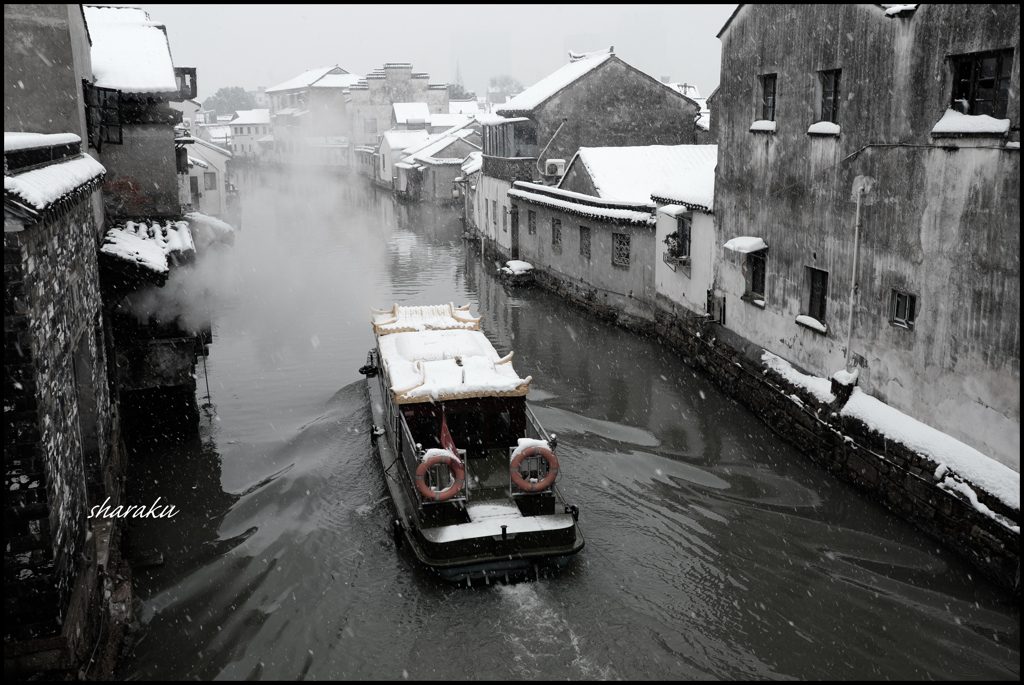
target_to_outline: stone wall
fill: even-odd
[[[103,493],[110,466],[121,462],[115,412],[109,392],[106,349],[97,268],[97,232],[90,195],[72,207],[18,232],[5,232],[5,506],[5,642],[59,635],[83,561],[90,497]]]
[[[693,313],[660,296],[652,309],[632,307],[628,312],[619,302],[609,302],[591,285],[564,279],[547,270],[535,269],[535,282],[599,317],[645,335],[655,335],[683,358],[684,362],[709,374],[721,389],[762,419],[771,429],[813,461],[881,503],[968,560],[999,585],[1019,591],[1020,538],[1008,526],[978,512],[967,499],[939,488],[933,475],[939,465],[903,445],[892,442],[855,419],[839,416],[845,398],[840,396],[833,404],[824,404],[807,391],[766,368],[761,359],[764,349],[722,326]],[[975,486],[979,501],[1019,528],[1020,514]],[[485,238],[484,252],[490,258],[508,259],[505,253]]]

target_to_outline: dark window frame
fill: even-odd
[[[809,294],[807,315],[821,323],[826,325],[826,313],[828,294],[828,282],[829,272],[813,267],[808,266]]]
[[[839,124],[839,113],[841,101],[841,69],[832,69],[819,71],[822,89],[820,121]]]
[[[123,119],[121,111],[121,91],[114,89],[98,87],[83,78],[83,95],[88,135],[88,143],[98,151],[102,150],[103,143],[123,145]]]
[[[614,266],[624,267],[629,268],[631,260],[631,237],[629,233],[622,233],[612,232],[612,239],[611,262]],[[621,245],[624,242],[625,249],[625,258],[621,257]]]
[[[777,96],[777,74],[774,73],[770,74],[765,74],[759,77],[761,84],[761,113],[760,120],[775,121]]]
[[[216,172],[204,172],[204,190],[217,190],[217,185]]]
[[[592,258],[592,232],[590,227],[579,225],[579,254],[589,260]]]
[[[986,114],[998,119],[1005,119],[1006,115],[1013,61],[1013,47],[1001,50],[992,50],[953,56],[949,57],[952,76],[951,107],[963,114],[974,115]],[[986,75],[986,63],[990,63],[992,67],[991,74]],[[985,86],[987,81],[991,81],[991,85]]]
[[[533,210],[528,210],[528,234],[533,235],[537,234],[537,227],[536,212]]]
[[[916,295],[895,289],[891,290],[890,307],[890,325],[914,331],[917,310],[916,299]]]
[[[562,233],[561,218],[551,218],[552,244],[553,247],[561,247],[562,243]]]
[[[748,253],[746,258],[748,275],[747,282],[748,289],[746,295],[750,299],[765,299],[767,263],[767,250],[763,249],[757,251]]]

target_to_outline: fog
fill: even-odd
[[[250,91],[260,86],[271,87],[311,68],[336,64],[351,73],[363,75],[387,62],[410,61],[415,70],[430,73],[432,83],[455,82],[457,68],[466,87],[482,95],[490,77],[507,73],[529,86],[566,63],[567,50],[582,52],[613,47],[624,61],[654,76],[697,85],[702,95],[708,96],[719,83],[720,43],[716,36],[736,5],[555,5],[547,6],[525,5],[360,5],[354,6],[286,5],[142,5],[153,20],[166,25],[175,65],[198,67],[198,98],[201,102],[222,87],[241,86]]]

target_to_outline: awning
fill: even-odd
[[[730,240],[723,245],[724,248],[740,253],[749,253],[767,249],[766,243],[760,237],[737,237]]]

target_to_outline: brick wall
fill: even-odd
[[[97,233],[90,195],[85,196],[75,205],[21,231],[5,233],[5,431],[5,642],[59,634],[77,576],[82,568],[90,490],[97,494],[103,491],[103,471],[115,452],[115,420],[109,393],[97,264]]]

